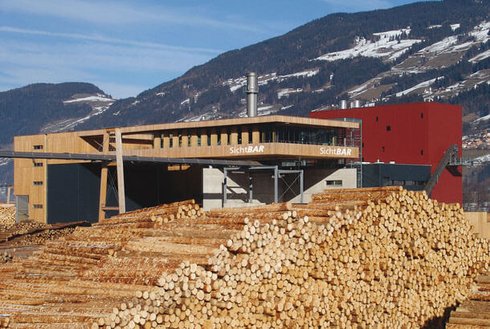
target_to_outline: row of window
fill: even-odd
[[[247,129],[238,128],[232,132],[230,128],[224,128],[216,129],[212,134],[209,130],[198,132],[197,136],[183,131],[179,131],[165,135],[160,142],[160,148],[165,148],[164,138],[168,139],[168,147],[188,147],[192,145],[192,136],[196,141],[197,146],[211,146],[211,139],[214,138],[217,145],[231,145],[231,138],[232,134],[236,134],[234,144],[266,143],[289,143],[302,144],[325,145],[351,145],[353,138],[348,136],[345,129],[339,128],[330,128],[302,127],[286,125],[270,125],[261,127],[258,133],[258,141],[253,141],[253,128]],[[249,140],[242,140],[246,138]]]

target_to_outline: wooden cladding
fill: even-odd
[[[133,150],[124,153],[127,155],[179,158],[240,158],[289,157],[316,158],[321,159],[325,158],[350,159],[355,159],[359,157],[359,149],[356,147],[332,146],[326,145],[311,145],[283,143],[264,143],[262,144],[232,145],[217,145],[188,147],[161,149]]]

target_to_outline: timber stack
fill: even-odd
[[[15,207],[6,207],[0,206],[0,228],[7,228],[15,224]]]
[[[12,261],[13,257],[10,253],[7,252],[3,252],[0,256],[0,263],[7,263]]]
[[[430,199],[422,192],[410,192],[396,188],[373,189],[332,191],[315,196],[311,204],[295,208],[287,204],[275,205],[282,215],[259,208],[216,211],[201,219],[209,225],[219,225],[223,230],[239,230],[216,250],[206,263],[185,260],[172,272],[165,272],[159,279],[156,287],[136,292],[133,298],[120,304],[109,316],[100,318],[92,324],[92,328],[237,328],[331,327],[350,328],[394,327],[419,328],[437,318],[442,318],[446,310],[465,299],[476,276],[489,268],[489,246],[487,241],[474,237],[459,205],[440,204]]]
[[[488,268],[489,247],[486,241],[473,236],[459,206],[440,204],[431,200],[423,193],[408,192],[397,188],[335,190],[316,195],[309,205],[284,203],[258,207],[202,212],[192,200],[126,213],[89,227],[77,227],[72,234],[48,243],[32,257],[0,265],[0,327],[21,328],[212,328],[354,327],[417,328],[444,314],[445,309],[465,299],[476,276]]]
[[[490,273],[486,273],[477,277],[476,281],[476,285],[472,290],[468,299],[467,299],[452,312],[446,327],[448,329],[459,329],[476,328],[481,329],[486,328],[490,328]]]

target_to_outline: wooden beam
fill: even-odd
[[[108,163],[104,161],[101,165],[101,171],[99,199],[99,213],[98,218],[99,222],[105,219],[106,204],[107,194],[107,190],[108,168]],[[105,153],[109,152],[110,137],[108,132],[106,132],[103,137],[103,148],[102,152]]]
[[[116,145],[116,153],[117,173],[118,191],[118,195],[119,213],[126,213],[125,197],[124,174],[123,159],[122,136],[120,127],[115,129]]]

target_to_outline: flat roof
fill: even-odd
[[[359,123],[355,122],[330,119],[321,119],[305,117],[301,117],[277,115],[261,116],[248,118],[240,118],[200,121],[155,124],[121,127],[110,127],[91,130],[69,132],[47,133],[48,134],[74,134],[80,137],[102,136],[105,132],[120,128],[122,134],[130,134],[147,133],[157,131],[184,129],[214,128],[218,127],[235,126],[278,123],[283,124],[290,124],[300,126],[320,127],[331,128],[342,128],[359,129]],[[37,134],[35,135],[24,135],[27,136],[45,135],[43,134]]]

